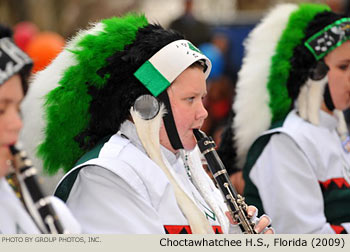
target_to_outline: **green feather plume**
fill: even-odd
[[[77,42],[76,49],[69,51],[78,63],[67,68],[59,82],[58,87],[49,92],[46,97],[45,108],[45,113],[47,124],[45,128],[45,137],[38,149],[38,155],[43,159],[45,170],[50,174],[56,173],[58,169],[63,168],[65,172],[69,171],[75,163],[84,153],[74,138],[86,128],[90,120],[89,109],[91,98],[87,92],[89,84],[100,88],[105,85],[106,79],[101,78],[96,72],[107,64],[106,59],[111,56],[117,51],[123,50],[126,45],[130,44],[134,41],[138,29],[147,25],[148,21],[144,15],[129,14],[123,17],[115,17],[101,21],[104,27],[104,29],[96,34],[89,34],[83,37]]]
[[[271,125],[280,120],[283,120],[289,111],[291,104],[291,100],[288,95],[286,84],[288,79],[291,66],[290,61],[293,55],[293,51],[296,46],[301,43],[305,36],[304,32],[308,24],[315,16],[317,14],[321,12],[330,10],[328,6],[315,4],[300,4],[298,9],[292,13],[285,29],[276,47],[276,54],[271,58],[272,62],[267,86],[269,94],[271,98],[269,105],[271,110],[272,118]]]

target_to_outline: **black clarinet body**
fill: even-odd
[[[47,234],[60,234],[67,233],[64,229],[52,205],[50,198],[45,196],[40,186],[37,175],[37,171],[28,158],[25,152],[18,149],[14,146],[10,146],[10,150],[13,156],[13,165],[18,178],[19,183],[20,187],[20,196],[23,203],[41,232]]]
[[[247,216],[247,209],[248,207],[244,200],[242,196],[238,194],[231,182],[224,166],[215,149],[216,145],[212,138],[207,136],[204,132],[194,129],[193,131],[196,138],[199,149],[206,159],[208,164],[208,167],[214,178],[218,186],[222,193],[231,215],[233,219],[237,221],[239,226],[241,230],[244,234],[257,234],[254,230],[254,225]]]

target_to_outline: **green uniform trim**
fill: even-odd
[[[327,189],[321,186],[322,191],[324,200],[324,210],[326,218],[328,222],[334,225],[340,225],[341,223],[350,222],[350,188],[345,186],[339,188],[335,183],[330,185]]]
[[[251,180],[249,176],[251,170],[261,154],[273,135],[280,132],[271,132],[270,134],[266,134],[259,137],[252,145],[247,155],[247,159],[243,169],[243,177],[245,181],[244,196],[248,205],[253,205],[258,208],[259,215],[265,213],[262,202],[260,198],[258,190],[254,183]],[[283,126],[283,121],[279,121],[272,125],[271,129],[277,128]]]
[[[86,166],[82,166],[82,167],[76,169],[66,176],[63,181],[59,184],[54,194],[55,196],[59,198],[63,201],[66,202],[68,198],[72,188],[81,169],[85,167]],[[98,157],[102,148],[106,142],[110,139],[111,136],[106,136],[108,137],[103,138],[95,147],[79,159],[75,166],[77,166],[86,162],[87,161]]]

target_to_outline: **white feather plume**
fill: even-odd
[[[269,104],[270,99],[267,87],[271,64],[271,59],[275,52],[276,46],[287,24],[290,14],[299,7],[295,4],[282,4],[273,9],[249,35],[244,44],[246,54],[243,60],[242,67],[238,75],[238,81],[236,87],[236,92],[235,101],[232,108],[235,112],[235,116],[233,124],[234,136],[234,141],[237,149],[238,165],[241,169],[244,164],[248,150],[252,143],[261,133],[269,128],[272,116],[270,111]]]
[[[315,125],[319,125],[319,112],[323,98],[324,88],[327,83],[328,79],[326,75],[323,79],[319,80],[313,80],[309,78],[303,86],[302,86],[298,96],[296,106],[298,110],[299,116],[304,119]]]
[[[99,32],[104,30],[105,25],[102,23],[96,23],[90,29],[81,31],[70,41],[66,45],[62,51],[52,62],[48,67],[34,75],[30,82],[30,87],[26,96],[21,105],[21,109],[23,113],[23,127],[20,136],[20,140],[26,150],[33,161],[34,165],[40,170],[42,170],[42,161],[36,155],[37,148],[44,138],[44,128],[46,125],[46,120],[44,116],[44,109],[43,109],[45,97],[49,92],[58,86],[58,84],[64,73],[68,68],[77,64],[74,54],[69,51],[74,50],[79,50],[78,43],[84,37],[89,34],[96,34]]]

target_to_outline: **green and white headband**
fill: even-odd
[[[190,42],[186,40],[177,40],[165,46],[155,54],[138,69],[134,74],[137,79],[155,96],[157,96],[162,92],[187,68],[195,62],[202,60],[205,62],[205,77],[208,78],[211,68],[211,62],[203,53]]]
[[[332,50],[340,46],[341,44],[350,39],[350,18],[342,18],[327,26],[323,29],[312,36],[305,42],[305,46],[309,49],[316,59],[317,60],[322,58]]]

